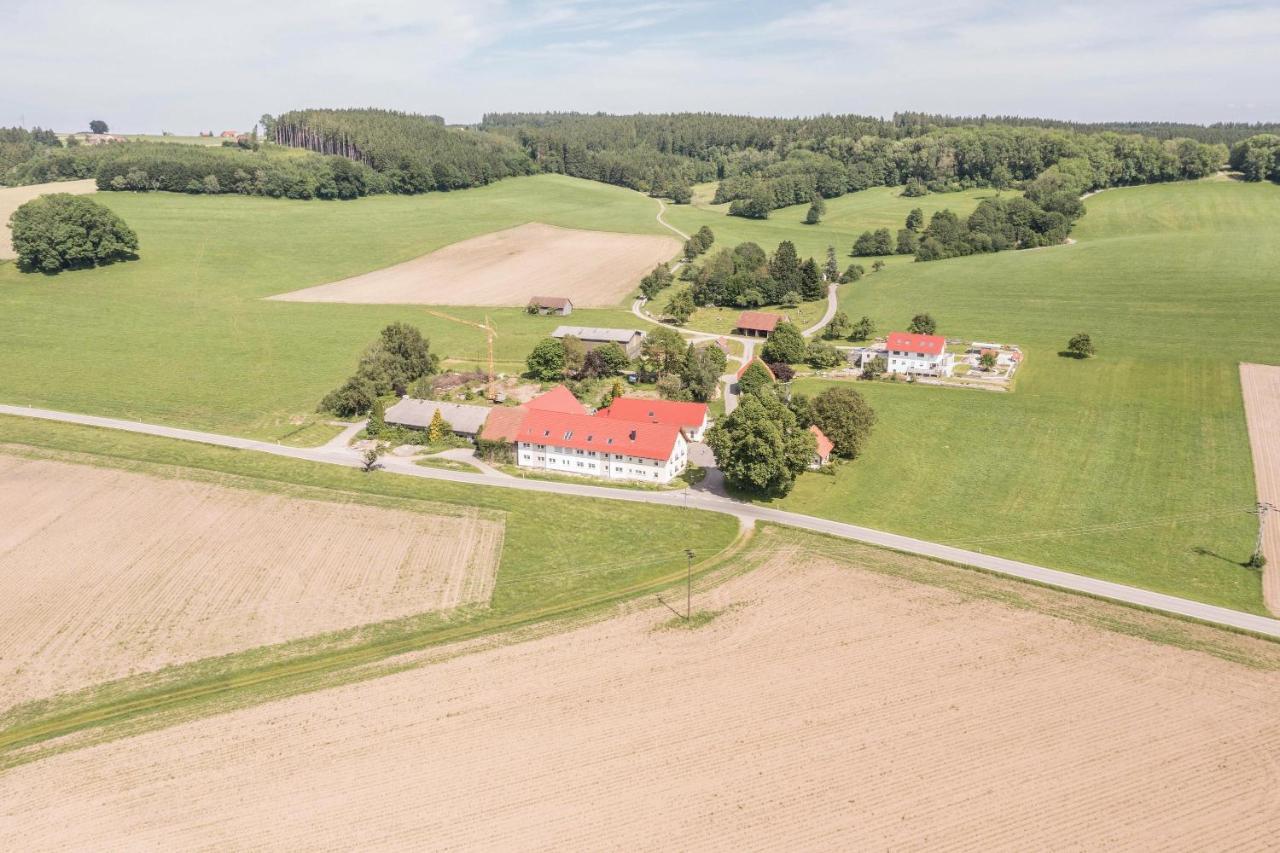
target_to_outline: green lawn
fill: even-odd
[[[697,309],[683,328],[724,335],[732,334],[738,319],[744,308],[708,306]],[[827,303],[825,298],[817,301],[804,302],[792,308],[775,305],[760,306],[751,310],[785,314],[796,325],[803,330],[819,321],[825,313]],[[653,313],[657,316],[663,316],[670,301],[678,293],[687,289],[689,285],[678,283],[662,293],[656,299],[658,306]]]
[[[472,506],[498,513],[504,523],[504,542],[491,606],[442,614],[429,614],[173,668],[160,675],[144,675],[24,708],[0,718],[0,768],[15,756],[3,754],[7,741],[130,721],[155,714],[202,715],[218,709],[380,673],[370,667],[394,656],[433,645],[598,609],[685,578],[685,547],[694,547],[705,569],[717,564],[717,554],[737,539],[737,520],[721,514],[641,504],[627,504],[395,476],[123,432],[0,416],[0,444],[20,452],[39,452],[74,461],[134,469],[163,476],[208,479],[236,486],[344,502],[357,501],[428,513],[438,503]]]
[[[1075,230],[1077,245],[900,266],[841,289],[841,307],[853,317],[869,314],[883,331],[902,327],[915,312],[930,311],[948,336],[1018,343],[1028,355],[1012,394],[860,383],[881,421],[864,457],[832,477],[805,476],[782,507],[930,538],[1254,612],[1263,612],[1258,574],[1239,565],[1251,552],[1256,520],[1242,512],[1256,500],[1237,372],[1239,360],[1280,363],[1280,186],[1208,181],[1107,191],[1087,201],[1088,211]],[[1084,362],[1058,357],[1071,333],[1091,332],[1100,354]],[[1174,518],[1181,521],[1078,535],[1032,536],[1038,532]],[[813,380],[796,384],[805,393],[821,387]]]
[[[697,203],[706,195],[706,185],[700,185],[693,205],[668,205],[665,219],[673,225],[690,235],[702,225],[710,226],[716,237],[715,249],[753,240],[770,253],[782,240],[792,240],[801,257],[814,257],[821,265],[825,260],[827,246],[835,247],[842,272],[849,263],[861,263],[868,271],[876,258],[852,258],[850,254],[854,240],[864,231],[886,227],[896,236],[911,209],[920,207],[927,218],[937,211],[947,207],[964,217],[973,211],[981,200],[996,195],[994,190],[978,190],[955,193],[931,194],[917,198],[903,198],[900,187],[877,187],[827,200],[827,213],[818,225],[804,225],[803,220],[809,205],[797,205],[772,211],[766,221],[727,216],[728,206]],[[893,265],[910,262],[910,257],[885,257],[886,264]]]
[[[642,195],[603,184],[549,175],[510,179],[480,189],[411,197],[381,196],[346,202],[304,202],[232,196],[103,193],[95,197],[118,212],[140,234],[141,260],[50,277],[20,273],[12,263],[0,263],[0,391],[1,401],[131,418],[272,439],[290,435],[312,419],[316,401],[351,372],[362,349],[388,321],[405,320],[421,326],[452,366],[469,367],[485,361],[485,337],[477,329],[430,315],[425,308],[270,302],[261,298],[398,263],[462,239],[532,221],[564,226],[653,234],[668,233],[655,220],[656,204]],[[496,350],[499,371],[520,372],[526,353],[561,320],[527,315],[521,309],[444,308],[446,314],[479,323],[489,316],[497,329]],[[636,319],[622,307],[616,310],[579,310],[572,319],[581,325],[635,326]]]

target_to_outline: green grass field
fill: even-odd
[[[841,289],[841,306],[852,317],[870,315],[883,331],[902,327],[915,312],[930,311],[948,336],[1019,343],[1029,356],[1014,393],[1002,395],[953,389],[860,384],[881,418],[865,457],[830,477],[806,476],[780,506],[970,547],[1259,613],[1263,612],[1258,573],[1240,566],[1252,549],[1256,520],[1244,512],[1256,500],[1237,371],[1240,360],[1280,363],[1280,238],[1280,186],[1208,180],[1108,191],[1088,200],[1088,213],[1075,229],[1076,245],[900,266]],[[1071,333],[1090,332],[1100,354],[1084,362],[1058,357]],[[1035,534],[1127,522],[1149,525],[1072,535]],[[811,393],[821,386],[809,380],[796,388]],[[1178,523],[1148,523],[1177,517]]]
[[[703,225],[710,226],[716,237],[715,249],[753,240],[770,253],[782,240],[792,240],[801,258],[814,257],[820,264],[825,261],[827,246],[835,247],[841,271],[850,263],[861,263],[868,271],[876,258],[856,258],[849,256],[853,243],[863,231],[888,227],[893,235],[902,227],[910,210],[918,206],[927,218],[937,211],[948,207],[963,217],[972,212],[981,200],[996,195],[994,190],[978,190],[955,193],[931,194],[917,198],[903,198],[900,187],[877,187],[827,200],[827,213],[818,225],[805,225],[803,221],[809,205],[797,205],[772,211],[768,220],[753,220],[727,216],[728,205],[709,205],[698,200],[709,198],[707,186],[713,194],[715,185],[699,185],[693,205],[668,205],[665,220],[690,235]],[[883,257],[888,266],[912,262],[910,257]]]
[[[346,202],[303,202],[232,196],[102,193],[96,197],[119,213],[140,234],[141,260],[50,277],[20,273],[12,262],[0,265],[0,400],[276,439],[306,428],[319,398],[353,371],[358,355],[384,324],[403,319],[424,328],[436,351],[465,368],[485,361],[485,338],[477,329],[433,316],[421,307],[264,302],[263,297],[391,265],[472,236],[529,222],[635,233],[662,234],[653,200],[617,187],[551,175],[506,180],[481,189],[411,197],[381,196]],[[443,308],[446,314],[479,323],[490,315],[497,331],[498,371],[519,372],[532,345],[562,321],[554,317],[531,317],[519,309]],[[583,325],[634,327],[638,321],[622,307],[617,310],[579,310],[572,320]]]
[[[491,606],[415,617],[179,666],[20,708],[0,718],[0,768],[16,757],[5,752],[15,741],[105,726],[149,726],[303,690],[380,674],[371,668],[394,656],[440,644],[597,610],[685,579],[685,547],[695,547],[703,571],[719,564],[717,554],[738,539],[737,520],[720,514],[641,504],[626,504],[393,476],[161,438],[0,415],[0,445],[12,452],[42,454],[77,462],[127,468],[161,476],[208,479],[228,485],[342,502],[355,501],[429,513],[431,504],[445,503],[479,507],[500,514],[505,526],[503,548]]]

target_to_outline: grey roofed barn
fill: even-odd
[[[492,409],[488,407],[416,399],[405,397],[385,411],[385,419],[387,423],[422,429],[429,427],[435,412],[439,411],[454,433],[472,438],[479,433]]]

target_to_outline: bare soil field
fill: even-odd
[[[11,215],[19,206],[41,195],[52,193],[89,194],[97,192],[96,182],[90,179],[75,181],[55,182],[16,187],[0,187],[0,259],[11,259],[17,257],[12,247],[9,220]]]
[[[0,637],[0,711],[19,703],[169,665],[423,612],[490,600],[501,550],[503,523],[476,515],[432,515],[353,504],[329,503],[115,470],[0,454]]]
[[[1240,367],[1242,388],[1259,500],[1280,508],[1280,366],[1244,363]],[[1268,560],[1263,575],[1263,594],[1265,604],[1273,614],[1280,615],[1280,510],[1270,512],[1263,540],[1263,552]]]
[[[458,242],[404,263],[340,281],[269,297],[284,301],[389,304],[524,306],[534,296],[570,297],[575,307],[616,307],[657,264],[671,259],[681,248],[674,238],[571,229],[531,223]]]
[[[1274,657],[1253,667],[1053,614],[1086,607],[1112,625],[1118,611],[1056,592],[977,577],[988,593],[922,583],[852,565],[859,559],[794,549],[794,540],[767,528],[760,536],[759,568],[698,597],[695,606],[720,614],[697,629],[670,628],[671,611],[647,608],[569,632],[458,657],[367,682],[301,696],[54,756],[0,774],[0,818],[23,849],[672,849],[1213,849],[1265,847],[1280,829],[1280,681],[1271,644],[1224,634],[1226,643],[1255,644]],[[915,559],[921,574],[972,574]]]

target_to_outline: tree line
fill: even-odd
[[[483,185],[509,176],[533,173],[533,164],[521,149],[506,138],[478,130],[446,128],[441,117],[372,109],[307,109],[262,118],[269,139],[282,146],[301,148],[323,155],[339,156],[364,165],[385,177],[387,191],[407,194],[451,190]]]
[[[0,185],[21,183],[11,173],[15,168],[48,150],[62,148],[62,143],[54,131],[36,127],[29,130],[19,127],[0,127]]]
[[[558,172],[652,192],[675,187],[683,192],[691,182],[719,180],[715,202],[730,203],[734,214],[764,219],[772,209],[882,185],[912,185],[922,190],[945,191],[981,187],[1002,188],[1033,179],[1062,160],[1075,159],[1091,163],[1086,189],[1202,177],[1219,168],[1227,159],[1226,131],[1194,134],[1210,141],[1155,133],[1156,125],[1137,125],[1153,132],[1121,133],[1101,126],[1084,128],[1034,120],[953,119],[900,113],[891,120],[855,115],[774,118],[698,113],[619,116],[571,113],[496,113],[486,115],[479,127],[515,140],[541,171]]]
[[[298,199],[347,199],[390,191],[386,179],[366,166],[337,156],[303,155],[268,146],[255,151],[234,147],[197,146],[135,141],[52,150],[19,166],[12,174],[18,183],[36,183],[94,177],[101,191],[164,191],[204,194],[232,193]]]
[[[1270,134],[1260,134],[1241,141],[1234,145],[1231,151],[1229,165],[1234,169],[1240,172],[1245,180],[1252,181],[1270,180],[1280,184],[1280,135]]]

